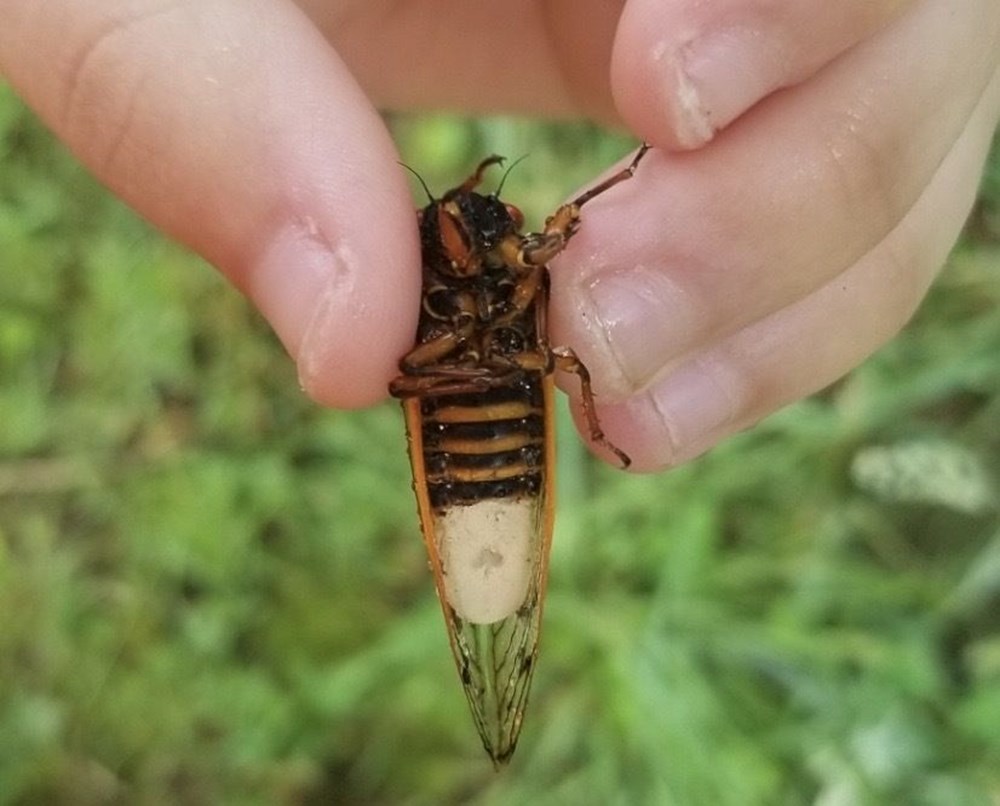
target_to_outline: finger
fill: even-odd
[[[1000,9],[990,0],[972,0],[957,7],[926,2],[809,80],[762,103],[705,148],[681,154],[650,153],[633,178],[588,205],[579,235],[554,265],[552,316],[554,341],[572,346],[591,370],[599,396],[610,403],[643,388],[681,358],[791,304],[828,282],[873,248],[906,215],[965,125],[1000,57]]]
[[[377,5],[366,0],[332,3],[327,0],[298,0],[302,6],[333,43],[368,94],[383,106],[396,109],[435,108],[461,109],[467,113],[513,112],[565,116],[583,114],[597,119],[618,122],[611,97],[609,77],[610,51],[623,0],[517,0],[501,3],[470,3],[465,0],[431,0]]]
[[[366,404],[383,397],[397,359],[412,342],[419,297],[418,243],[406,185],[383,125],[339,59],[295,6],[272,2],[175,3],[137,0],[128,3],[12,2],[5,3],[0,30],[0,67],[15,87],[95,174],[158,227],[202,253],[255,302],[298,362],[304,388],[319,400],[342,406]]]
[[[882,27],[912,0],[781,0],[724,0],[708,3],[691,0],[667,4],[656,0],[629,0],[617,30],[612,63],[612,83],[618,107],[631,129],[667,148],[692,148],[706,143],[717,132],[765,96],[806,79],[831,60]]]
[[[634,470],[654,470],[683,462],[710,448],[724,437],[750,425],[788,403],[819,390],[842,376],[895,334],[914,312],[958,233],[970,209],[1000,109],[1000,71],[967,126],[912,209],[881,243],[844,273],[796,303],[691,356],[670,375],[624,403],[600,409],[600,416],[610,438],[632,455]]]

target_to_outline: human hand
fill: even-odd
[[[372,3],[327,2],[86,3],[9,1],[0,13],[0,71],[100,179],[159,227],[203,254],[255,302],[296,360],[305,390],[330,406],[358,406],[380,400],[414,334],[420,278],[414,215],[393,145],[371,101],[389,107],[445,106],[473,111],[502,110],[615,118],[615,104],[631,129],[657,146],[633,181],[587,208],[584,228],[554,267],[553,341],[572,345],[592,369],[608,434],[645,470],[678,463],[765,414],[834,380],[887,339],[909,316],[950,247],[966,213],[1000,105],[997,71],[1000,9],[993,0],[910,0],[663,2],[633,0],[622,8],[599,1],[513,4],[409,3],[384,12]],[[719,30],[724,38],[700,54],[686,43]],[[690,52],[690,83],[678,81],[679,53]]]
[[[951,248],[970,209],[1000,110],[1000,5],[993,0],[951,3],[946,0],[781,0],[724,0],[717,2],[631,0],[618,25],[611,77],[619,110],[629,126],[661,149],[650,153],[634,180],[588,208],[585,225],[564,258],[573,269],[555,273],[552,317],[557,341],[573,344],[597,380],[597,393],[618,402],[600,409],[609,438],[632,455],[636,469],[655,469],[683,462],[783,406],[822,388],[853,368],[899,330],[915,310]]]

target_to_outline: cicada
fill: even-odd
[[[504,161],[496,155],[485,158],[464,182],[428,203],[418,214],[423,270],[422,304],[415,347],[400,360],[401,375],[390,384],[391,395],[402,399],[416,497],[421,526],[459,675],[484,747],[496,766],[508,761],[516,747],[536,661],[553,521],[553,374],[556,369],[575,374],[581,382],[583,411],[592,441],[615,454],[624,467],[630,458],[606,439],[597,418],[589,374],[571,348],[549,345],[546,321],[550,287],[547,263],[564,249],[580,225],[580,210],[587,202],[632,176],[649,147],[644,144],[627,167],[558,209],[546,221],[542,232],[522,233],[523,217],[518,208],[499,199],[500,188],[489,196],[476,192],[488,168]]]

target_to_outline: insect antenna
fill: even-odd
[[[528,154],[525,154],[513,161],[507,168],[502,176],[498,185],[492,196],[495,198],[499,197],[503,187],[510,173],[519,163],[527,158]]]
[[[414,169],[402,162],[397,162],[399,164],[415,176],[426,194],[430,203],[434,203],[435,200],[428,187],[420,174]]]

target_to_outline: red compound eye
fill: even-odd
[[[514,205],[508,203],[504,206],[514,223],[516,228],[519,229],[524,225],[524,216],[520,209]]]

